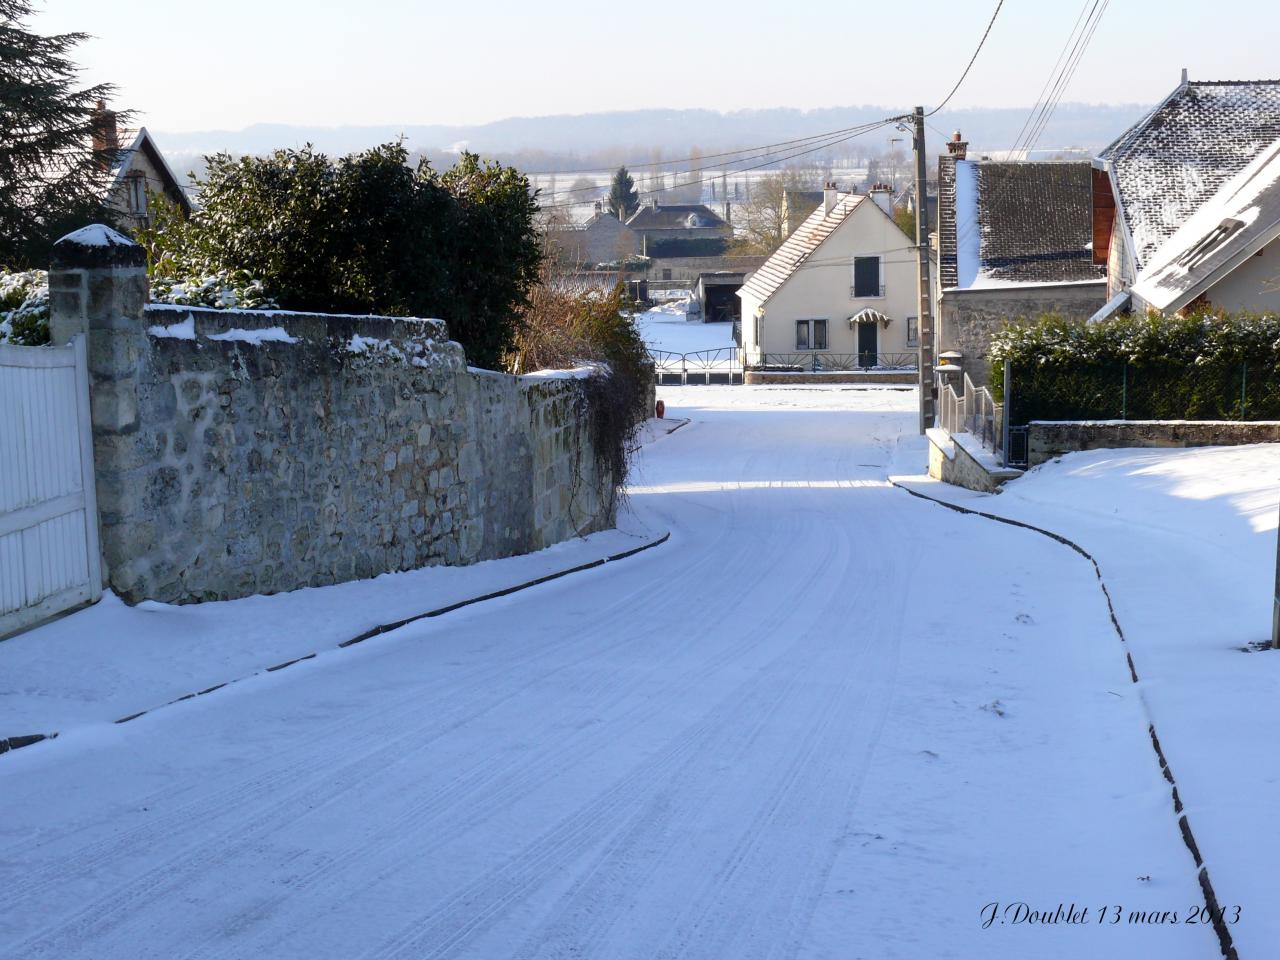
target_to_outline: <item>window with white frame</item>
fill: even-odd
[[[827,319],[816,319],[812,321],[812,337],[813,349],[818,350],[828,350],[828,342]]]
[[[881,277],[881,258],[877,256],[860,256],[853,259],[852,298],[878,298],[884,295]]]
[[[918,317],[912,316],[907,316],[906,321],[907,329],[906,340],[907,346],[919,346],[919,328]]]
[[[806,350],[810,349],[810,322],[807,320],[797,320],[795,339],[796,350]]]

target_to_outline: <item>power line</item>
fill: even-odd
[[[931,116],[942,110],[958,90],[967,77],[987,39],[1005,0],[998,0],[995,9],[979,42],[968,64],[953,88],[938,106],[927,112],[925,116]]]
[[[751,146],[723,152],[675,159],[654,161],[646,163],[622,164],[628,171],[709,160],[741,154],[767,151],[773,148],[782,148],[835,136],[857,130],[871,123],[879,123],[883,121],[872,121],[867,123],[811,135],[791,140]],[[524,173],[527,176],[571,176],[577,174],[600,173],[602,168],[598,167],[558,171],[540,171]]]
[[[844,135],[856,130],[855,136],[884,125],[889,121],[883,120],[875,122],[815,136],[787,142],[791,144],[806,143],[812,143],[818,140],[830,140],[838,137],[830,143],[820,144],[816,149],[836,144],[852,138]],[[744,171],[727,169],[734,164],[746,162],[766,157],[778,152],[778,144],[747,148],[738,152],[761,151],[749,156],[744,156],[718,165],[718,171],[709,178],[714,179],[724,173],[739,173]],[[590,187],[574,188],[552,191],[541,196],[552,199],[579,193],[590,193],[601,190],[607,189],[607,185],[594,185]],[[641,168],[637,167],[627,167],[628,170]],[[715,156],[726,156],[730,154],[712,155]],[[652,193],[662,191],[647,191]],[[700,159],[709,159],[709,157],[704,157]],[[692,181],[683,185],[690,185]],[[679,161],[666,161],[674,163]]]
[[[1044,84],[1023,125],[1013,143],[1010,153],[1011,158],[1016,152],[1019,144],[1030,128],[1032,121],[1043,103],[1056,75],[1063,64],[1073,40],[1085,20],[1091,1],[1096,6],[1097,0],[1085,0],[1077,19],[1048,75]]]
[[[839,137],[784,156],[774,157],[762,163],[730,171],[739,174],[766,167],[828,148],[853,139],[897,121],[898,118],[886,118],[848,135]],[[572,201],[568,202],[540,205],[542,210],[567,208],[581,206],[581,202]],[[714,173],[709,176],[678,185],[684,187],[694,186],[719,179],[721,173]],[[666,187],[652,190],[638,191],[639,197],[666,192]]]
[[[1101,0],[1100,7],[1095,0],[1096,14],[1086,26],[1078,41],[1072,57],[1068,61],[1054,89],[1038,124],[1034,126],[1024,147],[1024,151],[1027,155],[1038,140],[1061,101],[1092,40],[1098,26],[1111,0]]]

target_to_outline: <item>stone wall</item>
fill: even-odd
[[[1188,447],[1280,442],[1280,422],[1272,421],[1033,421],[1028,428],[1028,466],[1035,466],[1068,452],[1093,449],[1116,448]]]
[[[149,306],[140,248],[123,242],[85,247],[64,240],[55,249],[51,283],[51,328],[56,343],[84,330],[90,338],[91,395],[102,542],[108,586],[130,602],[149,599],[171,602],[223,599],[325,584],[439,563],[459,564],[522,553],[613,525],[612,481],[598,473],[585,414],[584,380],[573,377],[519,377],[470,369],[441,321]]]
[[[1022,475],[1022,470],[1000,467],[991,454],[983,449],[976,439],[966,434],[951,435],[939,428],[931,428],[926,431],[929,449],[929,477],[982,493],[998,493],[1005,482]]]
[[[1106,281],[1093,283],[997,287],[973,289],[946,289],[941,296],[939,319],[939,351],[944,352],[954,350],[963,354],[963,368],[977,386],[987,386],[989,379],[987,355],[992,334],[1014,319],[1033,318],[1050,313],[1070,318],[1086,319],[1102,307],[1106,299]]]

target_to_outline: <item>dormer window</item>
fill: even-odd
[[[1245,226],[1243,221],[1233,218],[1226,218],[1194,246],[1188,250],[1177,260],[1177,264],[1187,269],[1192,269],[1204,261],[1232,235]]]
[[[686,220],[687,227],[691,229],[697,229],[703,225],[699,216],[695,213],[691,213]]]

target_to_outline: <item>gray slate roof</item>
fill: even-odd
[[[691,214],[696,214],[700,221],[699,228],[710,228],[727,226],[726,222],[706,205],[698,204],[643,206],[627,220],[627,224],[635,229],[688,229],[688,219]]]
[[[1108,162],[1117,187],[1122,215],[1131,235],[1138,268],[1142,269],[1162,242],[1167,241],[1192,214],[1268,145],[1280,137],[1280,80],[1218,82],[1189,82],[1178,87],[1171,95],[1103,151],[1100,157]]]
[[[1133,291],[1147,304],[1161,311],[1180,310],[1280,235],[1280,139],[1263,151],[1194,213],[1150,258],[1146,268],[1134,284]]]
[[[982,162],[976,162],[978,188],[979,278],[1018,283],[1058,283],[1105,279],[1105,267],[1093,265],[1092,254],[1092,187],[1090,162]]]

